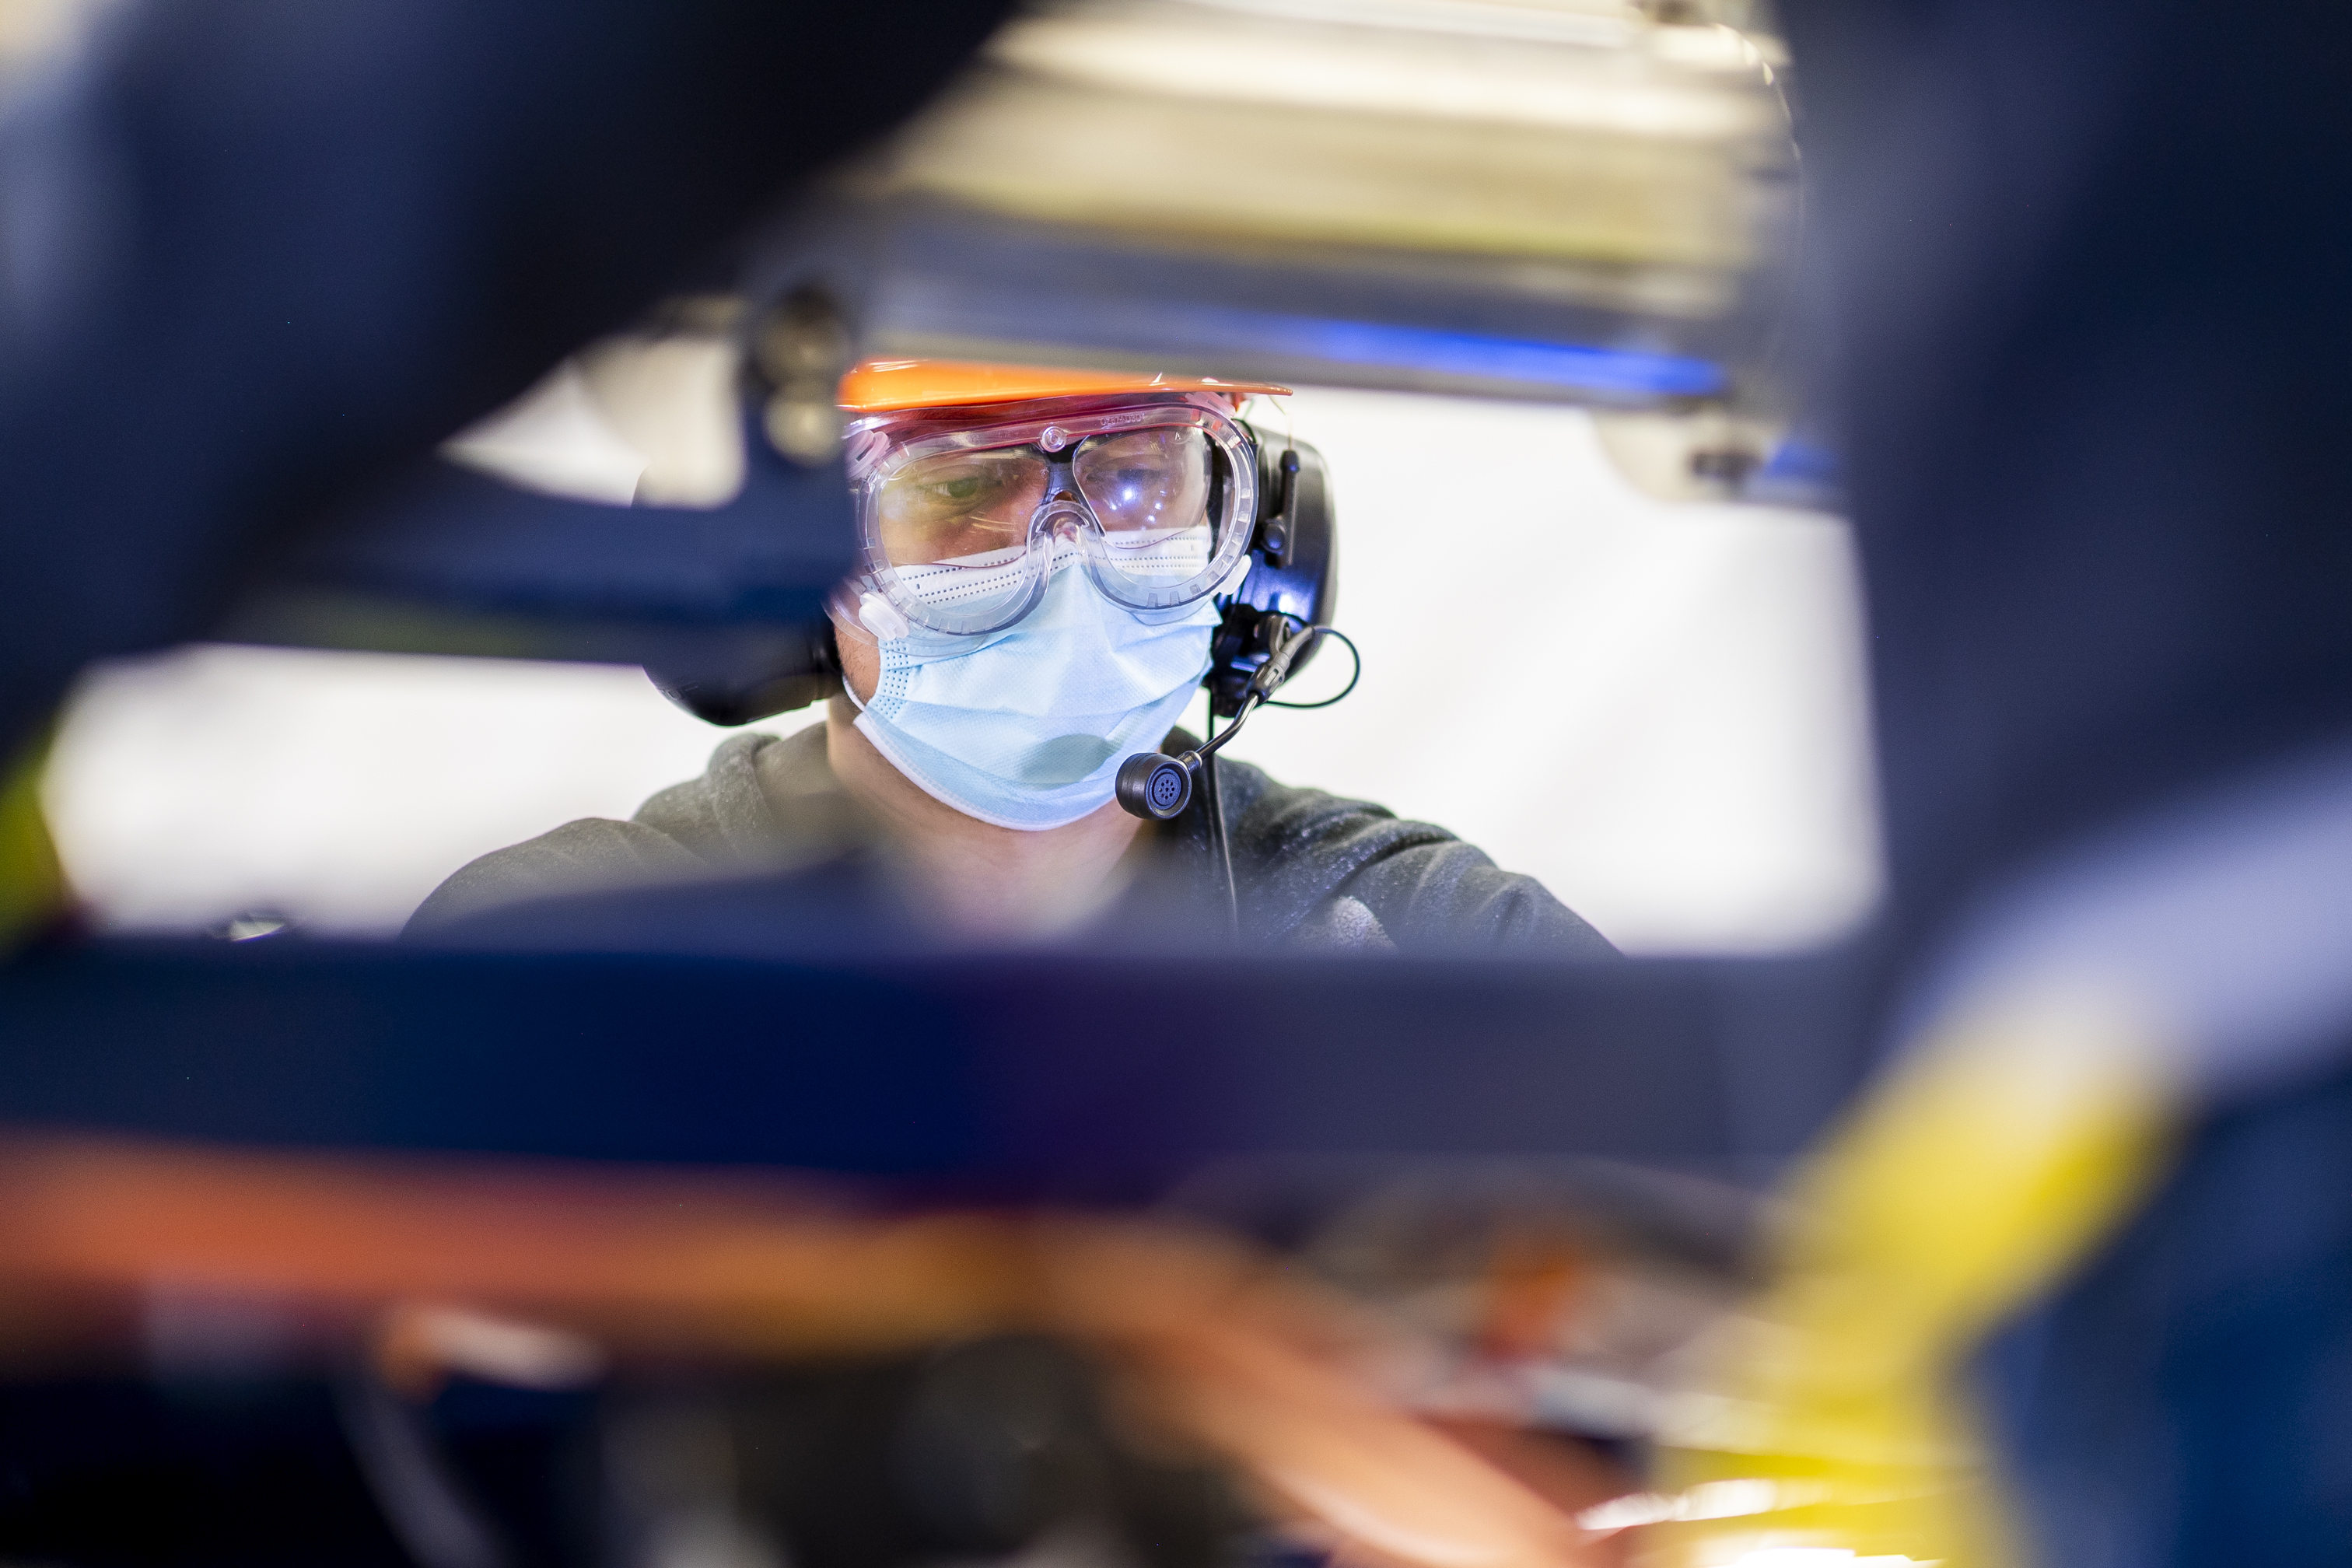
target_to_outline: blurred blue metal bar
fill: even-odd
[[[793,1167],[1010,1196],[1149,1199],[1213,1163],[1238,1157],[1421,1158],[1601,1156],[1760,1178],[1807,1139],[1850,1086],[1860,1028],[1833,979],[1851,956],[1739,964],[1645,963],[1597,965],[1246,958],[988,955],[798,963],[653,954],[458,954],[274,940],[242,944],[111,942],[29,955],[0,972],[0,1119],[8,1123],[277,1145],[373,1147]],[[1214,996],[1217,1023],[1170,999]]]

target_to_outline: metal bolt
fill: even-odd
[[[837,309],[824,291],[809,286],[793,292],[766,314],[754,335],[752,352],[755,366],[772,390],[762,414],[762,426],[770,442],[785,458],[803,467],[822,466],[838,458],[844,426],[835,401],[839,379],[847,368],[853,342]]]
[[[780,393],[769,400],[761,421],[767,437],[777,451],[793,463],[811,468],[832,461],[839,452],[844,424],[828,385],[824,396],[813,398]]]

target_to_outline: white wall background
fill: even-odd
[[[1532,873],[1629,951],[1762,951],[1814,942],[1859,918],[1877,894],[1878,865],[1852,561],[1843,525],[1818,514],[1652,500],[1619,478],[1584,413],[1549,407],[1315,389],[1291,400],[1296,429],[1330,458],[1344,540],[1340,623],[1364,650],[1366,676],[1349,701],[1322,712],[1264,712],[1234,747],[1282,779],[1367,797],[1454,830],[1510,868]],[[696,773],[722,733],[673,710],[635,669],[205,647],[93,671],[68,711],[45,795],[70,876],[101,923],[119,928],[194,927],[266,907],[338,931],[390,931],[448,872],[472,857],[583,815],[625,816],[653,790]],[[1308,699],[1336,689],[1347,660],[1335,644],[1292,693]],[[761,726],[781,731],[814,719],[805,712]]]

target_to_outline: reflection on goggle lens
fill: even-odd
[[[1080,490],[1101,524],[1108,552],[1107,564],[1124,574],[1154,583],[1181,583],[1207,568],[1213,548],[1210,507],[1210,442],[1197,428],[1142,431],[1098,437],[1080,446],[1072,467]]]

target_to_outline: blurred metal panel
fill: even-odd
[[[37,953],[0,972],[0,1099],[11,1127],[96,1130],[257,1144],[427,1149],[796,1168],[1032,1195],[1148,1198],[1226,1162],[1333,1162],[1369,1179],[1408,1161],[1573,1156],[1754,1177],[1803,1146],[1854,1080],[1861,1037],[1848,953],[1745,964],[1365,962],[1244,953],[921,955],[859,926],[838,885],[747,883],[672,897],[655,916],[695,926],[672,951],[467,953],[299,941],[98,943]],[[710,955],[716,924],[776,951],[858,948],[854,961]],[[1168,998],[1213,994],[1234,1023],[1206,1026]]]
[[[718,508],[609,505],[531,491],[438,459],[416,467],[356,506],[324,521],[247,589],[215,634],[226,640],[283,645],[646,664],[676,685],[763,681],[809,673],[824,593],[850,569],[852,526],[847,480],[838,459],[805,468],[782,459],[755,430],[740,442],[747,460],[739,494]]]
[[[1759,396],[1786,279],[1795,170],[1776,41],[1714,22],[1661,23],[1633,5],[1422,4],[1344,8],[1181,0],[1085,0],[1034,12],[1003,28],[961,83],[848,178],[869,212],[877,258],[865,326],[872,353],[1115,362],[1310,382],[1622,403]]]

